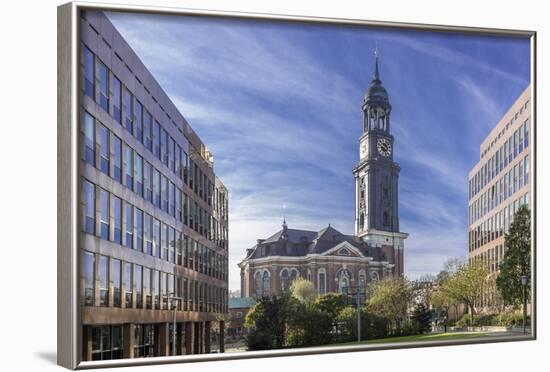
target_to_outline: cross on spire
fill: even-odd
[[[379,81],[379,75],[378,58],[378,47],[376,46],[374,54],[375,54],[375,62],[374,79],[375,81]]]

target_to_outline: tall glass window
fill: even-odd
[[[131,92],[126,89],[125,90],[124,94],[125,106],[125,128],[131,133],[133,133],[133,97],[131,93]]]
[[[117,307],[121,307],[121,261],[116,259],[111,259],[111,280],[113,284],[113,306]]]
[[[153,295],[155,299],[154,302],[155,302],[154,307],[156,309],[160,309],[160,299],[161,299],[159,287],[159,272],[155,270],[152,270],[152,289]]]
[[[523,179],[524,175],[523,166],[524,165],[523,161],[520,161],[518,165],[519,166],[518,170],[518,174],[519,182],[518,190],[522,188],[523,186]]]
[[[145,110],[144,121],[144,144],[147,149],[152,152],[153,151],[152,144],[152,116],[149,112]]]
[[[149,255],[152,255],[153,250],[152,221],[152,216],[146,213],[145,216],[144,226],[145,244],[145,253]]]
[[[168,166],[168,151],[167,146],[168,138],[168,134],[165,130],[161,128],[161,145],[160,143],[161,149],[160,148],[161,154],[161,159],[163,163],[167,166]]]
[[[124,264],[125,268],[124,276],[125,294],[125,307],[128,308],[132,308],[133,306],[132,302],[133,286],[133,265],[127,262]]]
[[[161,177],[161,193],[162,201],[161,206],[162,204],[162,210],[168,212],[168,182],[166,177],[162,176]]]
[[[107,256],[100,255],[98,264],[99,282],[100,291],[99,292],[100,299],[99,304],[101,306],[108,306],[109,292],[109,272],[108,265],[109,261]]]
[[[152,180],[152,167],[150,163],[146,161],[144,163],[144,181],[143,179],[144,185],[144,196],[147,201],[152,202],[153,202]]]
[[[146,308],[148,309],[152,309],[152,303],[151,282],[151,270],[148,268],[143,267],[143,290],[145,294],[146,302]]]
[[[173,263],[174,261],[175,263],[175,232],[174,228],[170,227],[168,229],[169,235],[168,233],[169,252],[168,261]]]
[[[517,165],[515,165],[513,171],[513,192],[515,193],[518,189],[518,172]]]
[[[97,127],[98,131],[97,138],[97,142],[100,157],[100,161],[99,166],[100,171],[108,175],[109,175],[109,160],[110,156],[109,139],[109,130],[104,126],[98,123]]]
[[[521,153],[523,150],[524,140],[523,142],[524,128],[522,125],[519,129],[519,133],[518,144],[519,148],[518,153]]]
[[[143,142],[143,106],[136,98],[134,107],[135,123],[135,129],[134,134],[136,138],[137,138],[139,142]]]
[[[161,287],[162,299],[162,309],[168,309],[168,298],[167,293],[168,295],[167,288],[167,274],[163,272],[161,272],[161,278],[160,283]]]
[[[125,186],[131,190],[133,190],[133,152],[131,147],[127,145],[125,145],[124,163],[125,169]]]
[[[98,61],[97,66],[98,64],[98,71],[99,83],[98,81],[99,89],[99,102],[98,102],[100,106],[105,112],[109,112],[109,73],[106,67],[103,63]]]
[[[113,177],[117,182],[122,183],[122,143],[120,139],[113,134],[111,137],[112,146],[113,154]]]
[[[160,125],[155,119],[153,129],[153,142],[154,154],[157,158],[161,159],[160,152],[160,132],[161,130]]]
[[[83,141],[82,159],[93,166],[95,166],[95,130],[94,117],[89,114],[88,112],[84,112],[83,121],[81,128],[81,133]]]
[[[101,188],[99,191],[99,204],[100,212],[99,210],[100,218],[100,237],[105,240],[109,240],[109,193]]]
[[[180,222],[182,222],[182,214],[181,195],[181,190],[178,188],[176,188],[175,195],[175,201],[176,215],[176,219]]]
[[[525,175],[524,180],[525,178],[525,184],[527,185],[529,181],[529,155],[527,155],[524,159],[524,169]]]
[[[85,95],[86,95],[95,100],[94,93],[95,80],[94,75],[95,77],[94,70],[95,69],[94,62],[94,56],[92,52],[85,46],[81,49],[83,50],[84,74],[84,82],[83,86]]]
[[[175,217],[175,187],[174,183],[170,182],[168,182],[169,184],[169,214],[174,217]]]
[[[123,358],[122,333],[122,326],[115,326],[106,325],[102,326],[91,326],[92,340],[92,360],[104,360],[119,359]]]
[[[117,197],[113,197],[113,204],[114,226],[114,237],[113,241],[119,244],[122,244],[122,203],[121,199]]]
[[[319,295],[322,295],[326,293],[326,276],[325,272],[319,272],[318,277],[318,287]]]
[[[83,231],[89,234],[95,235],[95,188],[94,184],[86,180],[83,180],[83,192],[84,202]]]
[[[134,156],[135,162],[135,179],[136,183],[134,191],[139,195],[143,197],[143,158],[135,152],[135,158]]]
[[[179,178],[183,177],[181,175],[181,148],[180,146],[176,144],[175,157],[175,172],[178,176]]]
[[[153,226],[153,230],[154,250],[154,256],[161,258],[161,250],[160,239],[161,231],[160,224],[159,220],[155,219],[154,218]]]
[[[169,166],[172,171],[175,172],[175,142],[173,138],[169,137],[168,155],[169,157]]]
[[[121,121],[121,113],[122,93],[121,84],[119,79],[113,75],[111,81],[111,87],[113,95],[112,97],[113,105],[113,109],[112,116],[120,125]]]
[[[95,258],[94,254],[90,252],[84,251],[82,259],[82,277],[84,292],[84,304],[87,306],[94,306],[95,296]]]
[[[143,211],[137,208],[136,209],[136,249],[141,252],[143,251]]]
[[[126,213],[125,211],[126,217],[126,229],[125,246],[131,248],[133,248],[133,232],[134,228],[133,219],[134,221],[133,214],[133,207],[130,203],[126,203]]]
[[[513,139],[514,153],[514,159],[515,159],[518,153],[518,131],[517,129],[514,133]]]
[[[160,174],[155,168],[153,171],[153,182],[154,202],[155,206],[159,207],[160,209],[161,205],[160,186]]]
[[[524,123],[523,128],[524,126],[524,147],[527,148],[529,143],[529,119],[527,119]]]
[[[138,308],[142,308],[143,306],[143,301],[142,296],[143,292],[142,285],[142,274],[143,276],[142,270],[142,266],[140,265],[135,265],[134,268],[135,272],[134,273],[134,284],[136,291],[136,307]]]
[[[160,240],[161,240],[162,259],[168,260],[168,252],[167,237],[168,239],[167,225],[163,223],[161,225],[161,236]]]

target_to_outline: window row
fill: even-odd
[[[149,214],[85,179],[82,179],[81,203],[82,207],[82,232],[97,236],[104,240],[110,241],[138,251],[196,271],[220,280],[227,280],[227,258],[193,239],[171,226],[166,224]]]
[[[81,156],[83,160],[123,185],[152,204],[208,239],[213,241],[221,248],[227,248],[227,228],[206,210],[193,200],[151,164],[91,115],[85,111],[83,117],[81,128],[82,137]]]
[[[515,214],[520,207],[524,205],[529,206],[529,193],[525,193],[524,195],[508,205],[500,211],[493,215],[473,229],[469,230],[469,253],[500,237],[507,234],[514,219]]]
[[[492,157],[487,160],[481,168],[469,181],[469,200],[476,195],[487,185],[510,163],[525,149],[527,149],[529,144],[529,119],[527,119],[504,143],[494,154]]]
[[[527,155],[522,159],[513,167],[477,198],[474,202],[469,205],[469,224],[471,225],[491,211],[518,191],[525,185],[529,185],[529,155]]]
[[[481,263],[485,264],[488,270],[492,273],[498,272],[502,263],[504,256],[506,252],[507,248],[504,244],[500,244],[485,251],[475,256],[469,258],[469,263]]]
[[[91,50],[83,45],[82,49],[83,73],[83,94],[88,96],[93,100],[106,112],[110,115],[142,144],[148,150],[182,180],[202,199],[211,207],[214,190],[214,183],[192,159],[189,152],[193,149],[183,135],[182,147],[178,141],[171,137],[159,122],[132,93],[128,88],[123,86],[121,82]],[[200,155],[199,151],[193,151],[193,153]]]
[[[143,309],[168,310],[210,312],[227,313],[227,289],[189,278],[176,276],[172,274],[87,251],[82,251],[81,274],[82,302],[86,306],[113,307]]]

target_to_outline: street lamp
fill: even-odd
[[[176,339],[177,319],[176,320],[177,312],[177,301],[181,301],[184,299],[181,297],[174,296],[170,298],[172,298],[173,316],[173,320],[172,341],[172,355],[175,356],[177,355],[176,350]]]
[[[357,341],[360,342],[361,340],[361,330],[360,309],[361,305],[366,299],[366,288],[363,283],[359,286],[348,286],[342,288],[342,294],[346,296],[346,302],[349,294],[351,296],[352,304],[354,301],[357,308]]]
[[[520,279],[521,281],[522,290],[523,302],[523,333],[526,334],[526,319],[527,313],[526,309],[527,303],[527,292],[526,294],[527,286],[527,279],[528,279],[526,275],[521,275]]]

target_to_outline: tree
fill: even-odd
[[[386,278],[374,284],[373,291],[368,304],[369,311],[378,316],[384,317],[390,321],[398,335],[401,331],[401,325],[406,320],[408,309],[413,297],[413,289],[410,283],[406,278],[400,277],[396,278]]]
[[[430,304],[437,310],[443,313],[444,317],[444,330],[446,333],[448,322],[450,308],[458,306],[457,300],[448,293],[445,283],[442,283],[436,291],[432,293],[430,300]]]
[[[476,300],[477,302],[482,298],[485,285],[486,285],[489,272],[483,263],[472,263],[468,265],[465,264],[459,267],[455,273],[451,274],[448,278],[444,280],[443,284],[448,295],[455,299],[456,301],[464,303],[469,309],[471,314],[472,322],[474,317]]]
[[[411,319],[415,327],[417,332],[421,334],[429,333],[431,330],[431,326],[432,312],[425,303],[420,303],[416,305]]]
[[[286,342],[286,346],[298,347],[307,346],[313,346],[331,343],[333,339],[333,319],[330,313],[321,310],[312,302],[304,302],[296,300],[288,319],[288,325]]]
[[[297,278],[292,284],[290,290],[292,296],[301,302],[306,303],[312,303],[317,297],[316,289],[311,281],[301,278]]]
[[[522,303],[523,293],[523,289],[521,285],[521,275],[527,276],[527,287],[526,285],[527,298],[529,297],[530,289],[531,263],[531,240],[530,211],[527,206],[521,206],[515,215],[513,223],[511,225],[509,233],[505,235],[505,247],[507,248],[502,262],[500,266],[500,273],[496,281],[497,288],[500,292],[505,303],[517,306]]]
[[[329,313],[334,320],[339,313],[345,306],[342,294],[333,293],[329,293],[318,297],[315,301],[315,306],[320,310]]]
[[[245,321],[246,326],[252,328],[247,338],[248,350],[278,349],[283,347],[285,343],[287,324],[293,302],[296,301],[288,292],[280,297],[264,297],[258,301],[254,307],[247,314]]]

